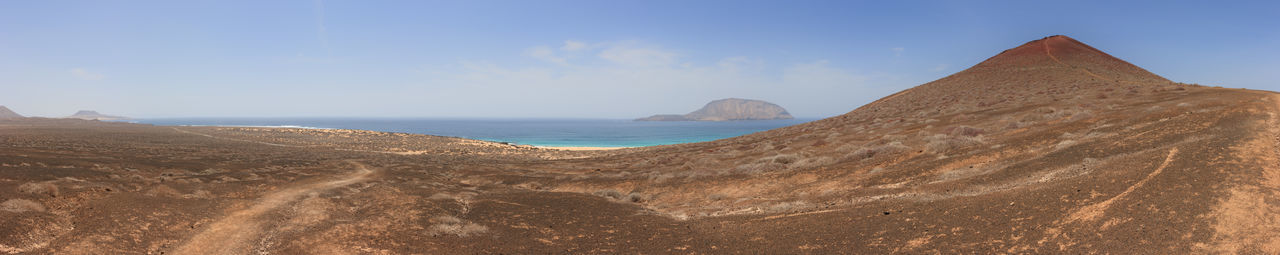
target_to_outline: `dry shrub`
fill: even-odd
[[[821,156],[823,157],[815,157],[805,158],[798,161],[788,166],[791,169],[805,169],[823,166],[830,165],[836,163],[836,160],[830,157]]]
[[[43,212],[47,209],[43,205],[37,202],[29,200],[23,199],[10,199],[0,204],[0,210],[17,213],[32,211],[37,212]]]
[[[624,196],[622,193],[612,189],[603,189],[605,190],[600,190],[593,193],[595,195],[603,197],[615,202],[619,202],[642,203],[648,201],[650,201],[652,197],[638,192],[632,192]]]
[[[616,190],[609,189],[605,189],[603,190],[599,190],[593,193],[594,195],[603,197],[608,198],[612,200],[620,200],[624,198],[623,194]]]
[[[846,155],[846,158],[850,160],[862,160],[880,156],[889,156],[899,154],[907,151],[911,149],[910,147],[904,145],[900,142],[890,142],[890,143],[861,148],[854,151]]]
[[[1078,142],[1077,141],[1069,139],[1065,140],[1063,140],[1059,143],[1055,145],[1055,150],[1060,150],[1071,146],[1076,144]]]
[[[184,198],[198,198],[205,199],[212,198],[212,193],[206,190],[197,190],[190,194],[187,194],[181,196]]]
[[[787,169],[787,166],[782,164],[771,162],[759,162],[757,163],[751,163],[740,165],[734,168],[733,172],[738,173],[751,175],[778,171],[782,170]]]
[[[961,126],[950,127],[945,130],[945,133],[949,134],[953,136],[961,136],[972,137],[982,135],[985,131],[984,129],[968,126],[961,125]]]
[[[627,201],[633,203],[643,203],[651,200],[651,197],[647,195],[635,192],[632,192],[626,197]]]
[[[58,187],[54,184],[50,182],[41,182],[37,183],[26,183],[19,186],[18,190],[22,193],[37,195],[47,195],[52,197],[56,197],[59,195],[59,191]]]
[[[1090,111],[1081,111],[1072,115],[1069,121],[1078,121],[1083,120],[1090,119],[1094,117],[1094,114]]]
[[[455,200],[458,198],[450,194],[444,193],[436,193],[427,198],[430,200]]]
[[[770,141],[766,141],[764,142],[759,143],[750,151],[753,153],[761,153],[773,151],[775,150],[775,146]]]
[[[978,145],[983,143],[982,136],[976,136],[972,137],[966,136],[954,136],[943,134],[938,134],[926,138],[927,143],[926,148],[931,152],[941,154],[945,154],[964,148]]]
[[[428,197],[429,200],[467,200],[472,198],[478,195],[477,193],[464,191],[453,194],[443,192],[434,194]]]
[[[783,202],[771,205],[763,210],[766,213],[776,213],[791,212],[801,210],[810,207],[810,204],[803,201],[792,201],[790,202]]]
[[[428,234],[435,236],[442,235],[453,235],[463,237],[484,233],[488,231],[487,227],[473,223],[464,221],[456,217],[450,216],[439,216],[432,219],[436,224],[432,225],[428,230]]]
[[[516,188],[528,190],[540,190],[544,189],[544,187],[541,183],[537,182],[527,182],[519,184],[513,186]]]
[[[1016,122],[1011,122],[1004,128],[1008,130],[1018,129],[1029,126],[1033,125],[1033,123],[1032,122],[1022,121],[1014,121]]]
[[[793,154],[780,154],[772,156],[763,158],[756,162],[769,162],[786,165],[796,162],[799,158]]]

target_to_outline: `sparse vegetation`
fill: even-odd
[[[487,232],[488,228],[484,226],[470,222],[465,221],[456,217],[450,216],[437,216],[431,220],[436,223],[428,229],[428,234],[433,236],[446,235],[452,235],[462,237],[466,237],[481,234]]]
[[[594,195],[604,197],[613,200],[622,200],[624,197],[622,193],[616,190],[610,189],[605,189],[603,190],[599,190],[593,193]]]
[[[28,212],[43,212],[47,209],[43,205],[37,202],[29,200],[23,199],[10,199],[0,204],[0,210],[17,213]]]
[[[18,188],[21,193],[36,195],[45,195],[53,197],[57,197],[59,195],[59,191],[58,187],[54,184],[50,182],[33,182],[20,185]]]
[[[926,138],[927,143],[926,147],[929,152],[945,155],[946,154],[954,152],[960,149],[973,146],[978,145],[983,143],[983,137],[979,136],[956,136],[944,134],[937,134]]]
[[[884,144],[860,148],[848,154],[845,157],[850,160],[861,160],[868,159],[879,156],[887,156],[899,154],[910,150],[911,148],[900,142],[895,141]]]
[[[962,126],[958,126],[947,128],[946,133],[952,136],[958,136],[973,137],[981,135],[986,131],[984,129],[960,125]]]

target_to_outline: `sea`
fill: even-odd
[[[229,126],[252,127],[283,127],[329,129],[353,129],[456,137],[526,145],[560,147],[635,147],[700,142],[733,137],[809,122],[817,119],[766,120],[707,122],[678,121],[674,122],[658,121],[637,121],[617,119],[453,119],[431,118],[153,118],[149,119],[131,119],[126,122],[171,126]]]

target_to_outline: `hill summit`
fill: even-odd
[[[636,119],[638,121],[718,121],[751,120],[794,119],[785,109],[778,105],[760,100],[756,100],[735,98],[728,98],[713,101],[707,104],[699,110],[683,115],[656,115],[644,118]]]

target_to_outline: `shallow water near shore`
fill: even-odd
[[[799,124],[815,120],[811,118],[786,120],[733,121],[723,122],[645,122],[615,119],[436,119],[414,118],[154,118],[150,119],[133,119],[128,122],[158,125],[280,127],[350,129],[448,136],[527,145],[557,147],[636,147],[710,141]]]

